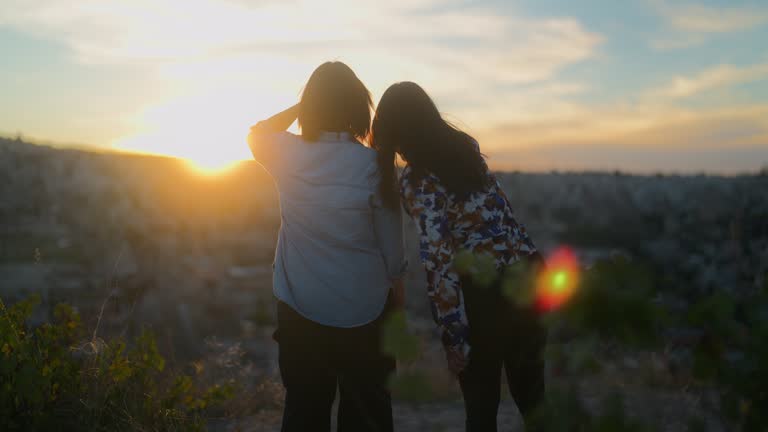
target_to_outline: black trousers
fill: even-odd
[[[506,380],[511,394],[524,418],[530,415],[541,402],[544,396],[545,375],[543,353],[546,342],[546,330],[539,322],[538,315],[533,308],[520,308],[501,294],[500,282],[490,286],[478,286],[469,278],[462,278],[462,285],[470,330],[469,339],[471,350],[467,367],[460,375],[459,379],[465,402],[467,432],[497,432],[497,414],[500,401],[502,367],[506,373]]]
[[[278,301],[278,328],[274,336],[279,345],[279,365],[281,376],[286,392],[282,428],[282,432],[329,432],[331,425],[331,411],[338,386],[340,396],[337,426],[338,432],[391,432],[393,428],[391,397],[387,384],[389,376],[395,369],[395,360],[381,352],[381,325],[387,314],[388,307],[383,315],[373,322],[357,328],[338,328],[321,325],[303,317],[286,304]]]

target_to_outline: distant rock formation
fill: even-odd
[[[160,326],[170,334],[193,333],[196,337],[217,332],[237,332],[264,302],[270,302],[270,268],[279,220],[279,210],[272,180],[256,163],[245,163],[217,177],[202,177],[178,159],[117,153],[53,148],[0,137],[0,296],[11,301],[33,292],[43,293],[45,302],[69,301],[92,317],[105,307],[104,331],[124,331],[146,325]],[[649,264],[666,276],[669,289],[688,299],[716,289],[737,293],[763,286],[768,270],[768,175],[730,177],[702,176],[643,176],[590,173],[543,174],[499,173],[499,178],[511,200],[520,221],[526,224],[535,242],[546,252],[563,243],[574,246],[585,264],[616,252]],[[412,292],[420,292],[424,279],[418,265],[413,265]],[[413,228],[408,239],[413,262],[418,262]],[[412,294],[420,306],[416,309],[427,315],[426,300]],[[175,341],[195,340],[190,338],[168,336]]]

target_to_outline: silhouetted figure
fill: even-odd
[[[539,403],[544,393],[544,364],[542,356],[546,335],[533,308],[520,308],[501,292],[501,277],[509,267],[522,260],[543,264],[543,260],[523,227],[514,219],[510,203],[493,175],[489,171],[476,140],[443,120],[435,105],[423,89],[414,83],[404,82],[391,86],[381,98],[372,127],[372,146],[379,151],[379,167],[382,177],[382,195],[386,203],[393,208],[399,207],[398,193],[406,211],[416,222],[420,235],[420,254],[427,273],[428,294],[436,322],[441,330],[449,367],[459,378],[465,401],[468,431],[495,431],[500,394],[500,380],[503,365],[510,391],[524,417],[529,415]],[[475,256],[493,260],[499,274],[491,286],[481,286],[470,275],[460,275],[455,265],[456,253],[466,250]],[[396,152],[407,164],[397,185],[395,161]]]
[[[253,127],[248,139],[253,155],[275,179],[279,193],[282,220],[274,265],[274,293],[278,300],[278,328],[274,336],[279,345],[279,366],[286,393],[282,430],[286,432],[329,431],[332,404],[338,387],[340,395],[338,430],[352,432],[391,431],[393,427],[391,400],[386,381],[395,368],[395,360],[381,352],[380,329],[391,287],[403,287],[399,281],[405,272],[401,216],[399,211],[384,207],[381,201],[375,151],[359,143],[368,134],[370,126],[371,98],[365,86],[345,64],[334,62],[320,65],[310,77],[298,104]],[[284,132],[298,118],[301,136]]]

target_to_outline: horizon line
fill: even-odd
[[[513,167],[498,168],[493,166],[493,162],[489,162],[489,169],[494,172],[505,174],[566,175],[617,175],[641,177],[715,177],[727,178],[764,176],[768,175],[768,164],[753,171],[733,171],[693,170],[635,170],[619,168],[545,168],[537,169]],[[186,163],[195,163],[192,159],[181,156],[157,152],[150,152],[100,145],[77,143],[69,143],[31,137],[18,132],[14,136],[0,131],[0,140],[22,143],[23,144],[60,150],[72,150],[85,152],[171,159]],[[233,166],[255,161],[250,158],[231,161],[227,166]],[[498,152],[486,152],[491,155]]]

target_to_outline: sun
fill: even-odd
[[[124,120],[126,131],[111,145],[123,150],[171,156],[188,160],[190,167],[201,174],[210,175],[223,172],[240,161],[253,159],[246,141],[250,126],[296,103],[300,84],[304,81],[313,67],[303,61],[251,60],[229,60],[203,57],[191,64],[171,65],[162,68],[162,72],[168,79],[173,91],[166,96],[149,103]],[[233,75],[231,80],[213,79],[225,73]]]
[[[251,157],[243,136],[238,136],[237,132],[219,134],[211,131],[207,132],[201,131],[196,134],[187,134],[180,130],[176,132],[142,134],[119,140],[114,146],[118,148],[141,153],[173,156],[184,160],[189,168],[202,175],[210,176],[224,173],[241,162]]]
[[[204,160],[185,159],[188,167],[195,172],[201,175],[208,176],[216,176],[224,174],[229,171],[240,163],[240,161],[219,162],[215,162]]]
[[[229,95],[213,94],[204,98],[196,97],[179,98],[154,107],[147,108],[142,115],[140,131],[117,140],[112,146],[125,150],[178,157],[187,161],[190,168],[203,175],[215,175],[226,171],[241,161],[250,159],[251,155],[245,140],[250,126],[258,119],[250,118],[249,114],[254,108],[241,102],[237,104]]]

